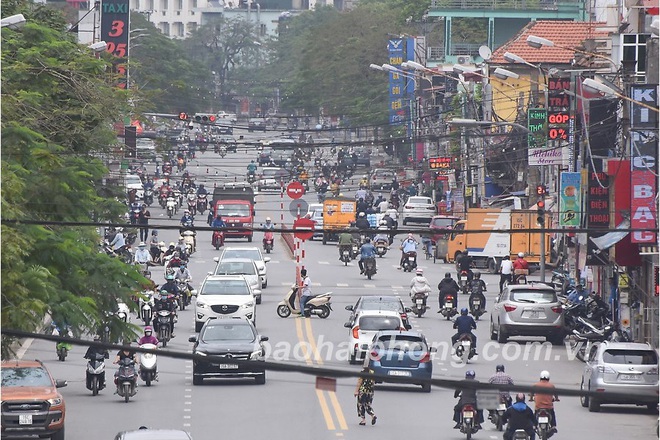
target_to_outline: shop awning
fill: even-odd
[[[604,250],[609,248],[613,246],[627,236],[630,233],[627,231],[620,231],[622,232],[615,231],[603,235],[599,237],[590,237],[590,239],[600,250]],[[624,219],[617,227],[616,229],[630,229],[630,222],[628,219]]]

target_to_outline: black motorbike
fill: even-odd
[[[474,318],[474,319],[478,321],[481,315],[482,316],[485,312],[485,310],[480,297],[476,296],[470,299],[470,313]]]
[[[134,360],[126,358],[119,361],[119,369],[116,376],[115,375],[116,393],[121,397],[123,397],[126,404],[137,392],[137,374]]]
[[[404,257],[403,260],[403,268],[404,272],[412,272],[417,266],[416,258],[418,253],[414,252],[407,252]]]
[[[364,273],[370,281],[377,272],[376,263],[376,261],[374,257],[369,257],[371,258],[365,258],[363,262],[364,272]]]
[[[416,315],[419,319],[423,316],[427,309],[427,305],[426,304],[427,300],[427,296],[423,293],[415,293],[412,298],[413,305],[412,310]]]
[[[339,250],[340,254],[340,259],[347,267],[347,265],[352,259],[352,247],[349,245],[342,245]]]
[[[91,391],[93,396],[97,395],[99,391],[105,388],[105,361],[109,356],[107,351],[105,355],[98,353],[94,353],[88,360],[86,368],[86,388]]]

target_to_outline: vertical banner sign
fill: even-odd
[[[405,121],[405,109],[403,103],[404,90],[405,86],[404,78],[399,73],[389,72],[389,101],[390,105],[389,112],[389,121],[391,125],[399,125]],[[389,64],[399,69],[403,61],[404,53],[404,44],[403,39],[388,39]]]
[[[571,82],[570,78],[549,78],[547,83],[548,93],[547,91],[548,100],[546,104],[547,108],[546,143],[542,145],[537,145],[533,151],[530,147],[528,156],[529,166],[538,165],[562,165],[564,161],[563,149],[569,145],[570,122],[570,99],[568,94],[563,93],[571,88]]]
[[[127,64],[129,53],[129,33],[130,29],[129,20],[129,0],[101,0],[101,40],[107,43],[107,51],[114,55],[116,58],[113,63],[114,70],[118,77],[117,87],[121,88],[128,88],[128,69]]]
[[[137,127],[133,126],[124,126],[125,136],[125,151],[124,158],[137,158]]]
[[[530,166],[535,165],[543,165],[538,160],[542,153],[546,149],[547,137],[547,110],[540,108],[528,109],[528,128],[529,132],[528,137],[528,161]]]
[[[588,233],[589,238],[598,238],[605,234],[607,231],[600,233],[596,230],[609,229],[610,221],[609,192],[609,176],[604,172],[594,170],[590,164],[588,175],[588,192],[586,212]],[[599,249],[592,240],[589,239],[587,247],[586,266],[605,265],[609,264],[609,251]],[[601,161],[597,161],[598,168],[601,169],[600,162]]]
[[[559,207],[559,223],[560,227],[579,227],[581,218],[581,172],[563,172],[561,176]]]

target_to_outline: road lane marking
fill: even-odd
[[[318,264],[325,265],[329,265],[330,263],[331,262],[323,261],[318,261]]]
[[[305,342],[301,320],[302,319],[308,319],[306,318],[294,318],[295,320],[296,331],[298,339],[301,343]],[[303,356],[307,365],[314,365],[310,357],[308,352],[307,354],[307,348],[306,344],[302,344],[301,346],[304,352]]]
[[[348,430],[348,426],[344,417],[342,409],[335,392],[329,392],[330,399],[335,411],[341,430]]]
[[[364,284],[364,287],[367,288],[376,288],[376,285],[374,284]]]
[[[336,286],[339,287],[349,287],[349,284],[343,283],[337,283]]]
[[[316,392],[326,424],[328,430],[334,431],[336,428],[329,408],[322,390],[317,389]]]

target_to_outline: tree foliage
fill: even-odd
[[[60,323],[67,322],[76,334],[95,329],[106,313],[114,311],[118,300],[129,303],[129,295],[138,288],[142,278],[137,272],[118,261],[98,252],[98,234],[93,228],[28,224],[20,221],[84,222],[92,220],[116,220],[125,209],[120,203],[100,196],[100,183],[107,170],[97,157],[115,141],[111,123],[126,109],[127,93],[111,86],[114,82],[107,60],[95,58],[91,51],[75,42],[60,14],[44,6],[2,1],[2,16],[23,12],[27,19],[25,27],[19,31],[2,28],[2,137],[1,166],[2,178],[1,207],[3,220],[15,220],[19,223],[2,223],[1,284],[2,306],[2,327],[26,330],[38,329],[48,315]],[[2,356],[8,356],[11,340],[2,338]]]

